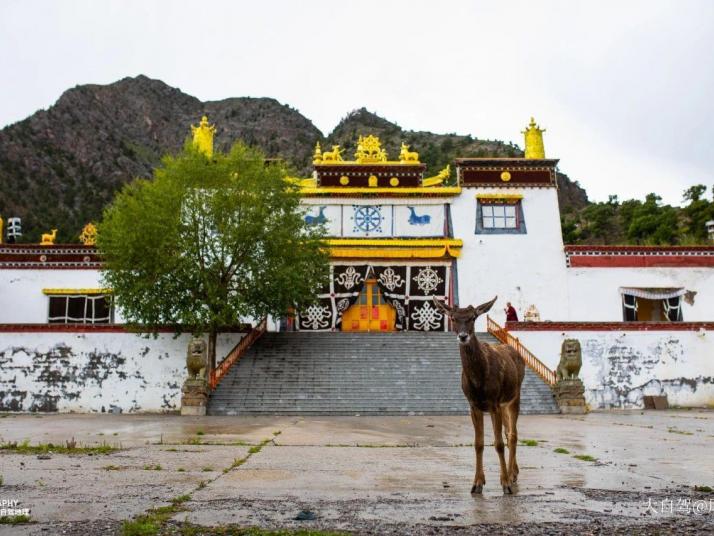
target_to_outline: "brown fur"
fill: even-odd
[[[525,363],[516,350],[505,344],[493,345],[486,344],[477,340],[474,331],[474,324],[477,317],[487,312],[495,302],[496,298],[477,307],[451,308],[435,299],[436,305],[449,316],[460,343],[460,352],[462,364],[462,389],[469,403],[475,433],[476,471],[471,493],[481,493],[485,480],[482,457],[484,444],[483,413],[490,412],[494,433],[494,444],[499,457],[500,467],[500,478],[504,493],[511,493],[519,471],[516,459],[517,435],[517,421],[519,413],[521,385],[525,374]],[[505,461],[503,435],[501,431],[505,428],[509,452],[508,466]]]

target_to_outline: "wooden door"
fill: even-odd
[[[359,331],[363,332],[376,331],[395,331],[396,310],[385,301],[375,280],[368,280],[365,284],[355,304],[345,311],[342,321],[342,331]]]

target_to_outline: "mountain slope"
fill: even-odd
[[[377,134],[382,138],[390,154],[396,157],[401,141],[411,144],[434,174],[457,156],[518,156],[522,154],[517,146],[452,134],[441,135],[428,132],[404,131],[398,126],[363,109],[348,114],[327,138],[306,118],[297,111],[270,98],[231,98],[219,101],[203,102],[160,81],[138,76],[106,85],[83,85],[67,90],[54,105],[0,131],[0,213],[3,217],[18,216],[23,219],[24,241],[38,241],[40,233],[58,227],[58,242],[76,242],[78,233],[86,222],[100,219],[102,210],[121,186],[135,177],[149,177],[163,154],[177,151],[187,139],[190,123],[196,124],[204,113],[217,126],[216,146],[225,150],[237,139],[261,147],[269,156],[285,158],[301,175],[310,173],[312,152],[316,140],[326,145],[340,143],[352,153],[358,134]],[[565,177],[558,180],[571,191],[571,199],[563,199],[567,206],[579,206],[588,202],[585,192]]]

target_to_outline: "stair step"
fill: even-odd
[[[464,414],[468,412],[468,404],[460,389],[461,363],[457,342],[452,332],[429,333],[331,333],[301,332],[297,333],[266,333],[249,350],[241,360],[234,365],[210,398],[208,413],[214,415],[412,415]],[[559,413],[550,389],[531,369],[527,369],[521,391],[521,413]],[[495,338],[487,334],[477,333],[477,339],[492,344],[498,344]]]

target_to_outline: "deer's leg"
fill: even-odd
[[[507,444],[509,452],[508,466],[508,470],[512,483],[516,483],[519,470],[516,459],[516,454],[518,438],[517,431],[517,422],[519,411],[520,400],[516,399],[505,407],[504,416],[506,430]]]
[[[501,407],[497,405],[491,412],[491,416],[494,434],[494,444],[499,458],[500,468],[500,478],[504,493],[512,494],[511,482],[506,464],[504,450],[505,452],[505,447],[502,430],[503,426],[502,417],[502,411]]]
[[[485,476],[483,470],[484,431],[483,412],[472,408],[470,412],[475,434],[475,442],[474,442],[476,457],[476,470],[474,482],[470,492],[480,494],[485,484]]]

